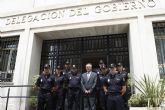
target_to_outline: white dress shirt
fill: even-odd
[[[91,73],[92,72],[87,72],[87,79],[89,80]]]

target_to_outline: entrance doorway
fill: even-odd
[[[103,60],[105,64],[107,64],[106,57],[106,55],[100,54],[90,54],[92,55],[87,55],[82,58],[82,65],[83,69],[82,67],[82,72],[85,72],[85,66],[87,63],[91,63],[92,65],[93,70],[94,70],[99,67],[99,60]]]
[[[43,41],[43,44],[41,58],[41,68],[43,68],[43,65],[46,63],[50,64],[52,69],[53,74],[57,65],[64,65],[65,60],[69,60],[71,64],[77,64],[81,72],[84,72],[85,70],[85,64],[88,63],[92,63],[93,67],[94,68],[92,69],[97,68],[100,66],[98,64],[100,59],[104,60],[105,64],[108,65],[112,63],[122,62],[126,68],[128,68],[129,71],[129,61],[128,42],[127,33],[123,33],[119,34],[103,35],[97,36],[93,36],[81,37],[64,39],[46,40]]]

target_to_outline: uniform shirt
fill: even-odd
[[[128,73],[126,71],[122,71],[117,73],[120,74],[124,79],[125,77],[126,82],[128,79]]]
[[[104,74],[100,74],[98,75],[99,79],[99,88],[102,89],[103,89],[104,81],[105,83],[106,75]]]
[[[64,69],[63,68],[62,73],[64,76],[69,74],[70,73],[70,69]]]
[[[68,87],[71,88],[80,88],[80,86],[81,82],[80,84],[81,79],[81,75],[79,74],[75,74],[71,72],[71,73],[68,74],[68,79],[67,77],[68,81]]]
[[[93,71],[97,74],[97,80],[96,89],[99,90],[101,89],[101,87],[99,75],[102,74],[101,69],[99,68]]]
[[[106,78],[105,79],[104,85],[108,87],[108,92],[111,92],[120,93],[122,89],[122,86],[125,86],[125,80],[120,74],[116,74],[112,75],[113,74],[108,74]]]
[[[42,73],[37,80],[36,85],[38,87],[40,87],[41,92],[42,90],[51,91],[55,84],[54,79],[52,75],[45,75]]]
[[[64,85],[65,80],[64,75],[61,74],[59,77],[56,73],[54,77],[57,90],[60,89],[61,89],[65,86]]]
[[[62,72],[64,79],[64,89],[67,89],[68,88],[68,84],[67,80],[68,76],[71,72],[70,69],[63,69]]]
[[[99,68],[93,71],[98,74],[102,74],[101,69]]]

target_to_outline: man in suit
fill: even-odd
[[[93,72],[92,71],[92,64],[88,63],[87,65],[86,63],[86,70],[87,72],[83,74],[82,73],[81,82],[81,87],[83,92],[83,96],[84,110],[96,110],[96,108],[95,101],[96,101],[95,97],[96,97],[95,95],[97,79],[97,74]]]

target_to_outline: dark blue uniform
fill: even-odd
[[[99,91],[99,101],[100,109],[98,110],[106,110],[106,96],[103,88],[104,82],[106,78],[106,75],[104,74],[100,74],[98,75],[99,77],[99,81],[100,85],[99,83],[100,87],[98,91]]]
[[[79,110],[80,108],[80,90],[81,82],[80,84],[81,79],[81,75],[80,74],[76,74],[72,72],[70,73],[69,73],[67,78],[68,80],[68,110],[73,110],[73,106],[75,102],[75,110]]]
[[[116,74],[112,75],[113,74],[108,74],[105,80],[104,85],[108,87],[108,91],[107,96],[108,94],[107,101],[107,110],[124,110],[124,101],[121,95],[122,86],[125,86],[125,80],[120,74]]]
[[[56,83],[55,88],[55,90],[53,94],[53,103],[54,107],[53,105],[53,110],[63,110],[63,105],[64,107],[63,103],[64,91],[64,85],[65,79],[63,75],[62,74],[59,76],[55,74],[54,78],[55,80],[55,85]]]
[[[67,108],[68,104],[67,106],[68,103],[67,98],[68,97],[67,94],[68,90],[67,92],[68,88],[68,84],[67,80],[68,74],[72,73],[71,72],[70,69],[64,69],[62,70],[62,74],[63,74],[65,79],[64,86],[63,95],[64,93],[63,99],[63,103],[64,107],[63,105],[63,110]]]
[[[100,110],[101,109],[101,105],[100,102],[101,104],[100,99],[100,88],[101,88],[99,75],[102,74],[101,69],[99,68],[93,71],[97,74],[97,78],[96,91],[96,110]]]
[[[128,74],[126,71],[121,71],[123,72],[118,72],[118,74],[120,74],[124,79],[125,77],[126,83],[126,91],[124,95],[123,94],[124,104],[125,110],[129,110],[128,101],[131,95],[131,89],[127,86]]]
[[[38,101],[38,105],[37,110],[46,110],[44,109],[48,110],[52,110],[52,99],[51,101],[52,93],[52,88],[53,88],[55,84],[53,76],[49,75],[47,75],[41,74],[39,78],[37,79],[36,86],[39,87]]]

